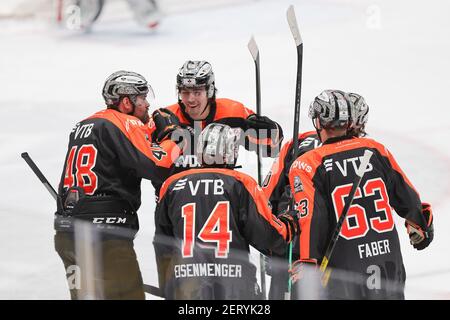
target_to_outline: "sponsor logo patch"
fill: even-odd
[[[294,191],[295,193],[300,192],[304,190],[303,185],[299,176],[295,176],[294,179]]]

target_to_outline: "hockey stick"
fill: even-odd
[[[257,116],[261,115],[261,106],[260,73],[260,69],[259,50],[255,40],[253,36],[252,36],[248,44],[248,48],[253,58],[255,65],[256,90],[256,104]],[[265,273],[266,275],[265,266],[265,256],[260,252],[260,268],[261,286],[261,290],[263,294],[264,299],[266,299],[266,290]],[[257,164],[258,184],[260,187],[262,183],[261,160],[260,147],[257,143]]]
[[[26,162],[35,174],[44,185],[54,199],[55,200],[57,201],[58,205],[62,205],[62,201],[61,198],[50,184],[46,178],[31,158],[27,152],[22,152],[21,156]]]
[[[61,207],[62,209],[62,202],[61,198],[50,184],[39,168],[37,166],[31,158],[27,152],[22,152],[21,156],[26,162],[30,167],[35,174],[44,185],[51,195],[56,201],[60,202]],[[164,298],[164,296],[160,289],[154,286],[144,284],[144,291],[155,296],[161,297]]]
[[[293,140],[293,148],[292,155],[294,161],[297,157],[298,147],[299,121],[300,115],[301,90],[302,86],[302,73],[303,51],[303,42],[299,30],[293,5],[290,5],[287,11],[287,20],[296,45],[297,51],[297,75],[296,82],[295,105],[294,117]],[[293,268],[292,267],[292,261],[293,247],[292,242],[289,245],[288,257],[289,269]],[[291,277],[289,277],[288,284],[288,291],[285,298],[286,300],[290,300],[291,291],[292,287],[292,282]],[[295,200],[293,200],[291,205],[293,210]]]
[[[256,104],[257,116],[261,115],[261,101],[260,78],[260,69],[259,50],[255,40],[253,36],[252,36],[248,44],[248,48],[253,58],[255,65],[256,90]],[[262,182],[261,165],[261,158],[259,144],[257,148],[258,166],[258,183],[260,186]]]
[[[161,292],[160,288],[150,285],[144,284],[143,287],[145,292],[158,297],[165,298],[163,292]]]
[[[303,42],[299,30],[297,22],[293,5],[291,5],[287,11],[287,20],[294,39],[296,44],[297,50],[297,75],[296,82],[295,105],[294,121],[293,138],[293,154],[295,160],[298,150],[298,137],[299,129],[300,107],[301,98],[302,80],[302,73],[303,51]]]
[[[352,187],[348,197],[338,221],[334,232],[328,245],[320,266],[320,270],[323,274],[322,278],[322,282],[323,288],[327,286],[331,273],[331,269],[327,267],[332,255],[334,249],[337,242],[344,222],[347,216],[349,209],[352,204],[355,194],[365,173],[371,157],[373,152],[369,150],[365,150],[364,154],[361,160],[360,166],[356,171],[356,177],[352,185]]]

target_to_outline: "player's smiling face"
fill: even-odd
[[[202,87],[203,88],[186,88],[180,89],[180,98],[182,102],[186,107],[186,111],[193,120],[202,120],[206,118],[209,112],[208,100],[206,88]]]

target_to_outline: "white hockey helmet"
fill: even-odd
[[[325,128],[340,128],[347,127],[351,124],[352,118],[352,102],[350,96],[345,92],[338,90],[325,90],[319,94],[310,105],[309,112],[309,117],[314,120],[314,119],[318,118],[321,126]]]
[[[152,89],[145,78],[141,75],[135,72],[121,70],[113,73],[106,80],[103,89],[103,95],[105,102],[107,106],[117,106],[121,98],[125,96],[134,97],[140,95],[150,95],[153,99],[154,94]]]
[[[179,70],[177,77],[177,87],[178,91],[184,88],[194,88],[205,87],[206,89],[208,98],[213,98],[215,95],[215,77],[210,63],[206,61],[195,61],[187,60]]]
[[[232,128],[227,125],[218,123],[212,123],[205,127],[199,136],[197,146],[197,157],[202,166],[221,167],[234,167],[236,163],[238,156],[240,137],[241,132],[239,128]]]
[[[364,127],[368,120],[369,107],[362,96],[358,94],[354,93],[348,93],[352,103],[352,122],[351,127],[355,129],[365,128]]]

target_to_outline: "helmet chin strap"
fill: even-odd
[[[203,115],[205,112],[207,108],[210,104],[209,99],[208,98],[208,101],[203,110],[200,114],[201,115]]]

